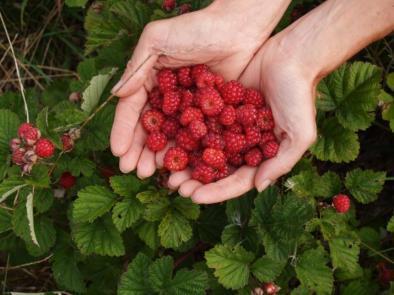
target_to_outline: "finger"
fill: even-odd
[[[196,180],[190,179],[192,180],[188,180],[181,184],[181,185],[178,190],[179,194],[184,197],[190,197],[199,187],[203,186],[203,184]]]
[[[124,155],[120,157],[119,167],[120,169],[123,173],[127,173],[133,171],[136,167],[140,156],[144,147],[145,142],[146,138],[146,134],[141,124],[139,122],[136,128],[133,141],[129,149]]]
[[[255,168],[244,166],[239,169],[233,174],[225,178],[214,183],[208,184],[200,187],[196,189],[192,195],[192,199],[195,203],[206,204],[216,203],[224,201],[230,199],[238,197],[247,192],[254,187],[254,181],[256,170]]]
[[[142,88],[133,95],[120,99],[117,105],[116,109],[115,116],[112,128],[110,141],[112,153],[116,156],[120,156],[126,153],[129,149],[133,141],[133,136],[134,130],[140,115],[141,111],[145,104],[147,99],[147,95],[145,89]]]
[[[155,172],[156,168],[155,157],[155,153],[150,150],[145,146],[138,161],[137,166],[137,176],[141,179],[143,179],[152,176]]]
[[[181,184],[190,179],[191,179],[191,173],[190,169],[187,169],[182,171],[176,172],[171,174],[168,181],[168,185],[170,189],[174,190],[178,189],[181,185]]]

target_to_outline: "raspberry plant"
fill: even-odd
[[[392,204],[393,180],[392,150],[394,126],[394,73],[367,61],[363,56],[342,66],[319,83],[317,106],[318,140],[293,170],[264,192],[251,191],[240,198],[216,205],[200,206],[164,188],[168,174],[160,171],[150,179],[140,180],[133,173],[124,175],[118,171],[116,161],[110,153],[108,139],[115,109],[115,100],[108,92],[118,79],[143,28],[148,22],[207,5],[209,1],[180,1],[175,9],[169,0],[163,8],[161,1],[112,0],[93,3],[87,10],[85,21],[86,37],[85,49],[86,57],[77,67],[78,79],[58,80],[41,92],[29,88],[26,93],[30,121],[55,147],[54,155],[36,162],[29,173],[21,174],[21,168],[13,164],[9,144],[12,139],[18,137],[17,130],[27,119],[20,94],[16,92],[6,92],[0,96],[0,249],[3,253],[1,272],[9,274],[27,263],[29,267],[50,266],[53,289],[43,286],[42,291],[63,290],[73,294],[369,294],[390,294],[394,291],[393,248],[394,221]],[[213,162],[222,160],[214,149],[224,149],[222,139],[211,132],[201,144],[211,149],[204,157]],[[167,138],[175,138],[179,122],[168,119],[151,121],[144,122],[154,130],[158,121],[164,126]],[[350,199],[350,209],[337,212],[333,205],[334,197],[345,193]],[[300,4],[314,1],[294,1],[279,27],[286,26]],[[220,123],[232,125],[236,113],[230,108]],[[178,152],[168,162],[175,167],[185,166]],[[73,7],[85,7],[87,0],[66,0],[66,4]],[[228,88],[230,100],[238,100],[235,83]],[[253,149],[247,160],[251,166],[260,155]],[[190,123],[197,114],[193,110],[180,121]],[[247,96],[250,103],[258,104],[259,96],[251,92]],[[256,136],[251,128],[246,136],[245,142],[253,142]],[[189,73],[184,72],[180,83],[190,86]],[[214,78],[208,75],[201,78],[200,83],[210,83]],[[151,105],[160,103],[152,92],[149,99]],[[272,133],[263,133],[262,140],[272,141]],[[228,160],[241,165],[243,159],[235,156]],[[12,291],[14,286],[5,280],[4,290]],[[206,167],[200,167],[204,177],[209,177]],[[171,77],[167,76],[165,85],[171,88]],[[191,107],[184,99],[182,111]],[[216,126],[214,121],[206,123],[212,128]],[[276,146],[266,152],[269,157]],[[238,127],[233,124],[233,135]],[[157,139],[150,143],[157,146]]]

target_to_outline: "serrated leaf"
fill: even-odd
[[[223,286],[230,289],[238,289],[244,287],[248,282],[250,271],[250,265],[254,258],[254,254],[245,250],[243,247],[239,246],[233,248],[225,245],[217,245],[212,249],[206,252],[205,253],[205,257],[208,267],[215,269],[214,274]]]
[[[359,153],[360,145],[358,141],[358,137],[356,133],[348,129],[346,129],[339,124],[336,118],[331,118],[318,121],[318,140],[310,149],[313,155],[315,155],[317,159],[324,161],[330,161],[335,163],[339,163],[343,162],[347,163],[356,159]]]
[[[206,273],[200,271],[180,269],[175,275],[170,285],[168,293],[169,295],[176,294],[180,295],[184,294],[197,295],[202,295],[206,294],[206,290],[208,287],[208,277]]]
[[[333,275],[331,269],[327,266],[328,260],[327,256],[323,248],[318,248],[305,251],[299,258],[296,265],[295,270],[297,274],[297,278],[300,280],[301,284],[310,290],[316,292],[317,295],[324,294],[331,294],[333,286]]]
[[[20,120],[16,114],[8,110],[4,109],[0,109],[0,152],[5,152],[3,153],[9,152],[10,148],[9,147],[9,143],[11,139],[17,137],[17,130],[20,124]]]
[[[340,268],[349,272],[352,273],[356,271],[358,267],[358,256],[360,251],[359,242],[355,237],[351,235],[345,236],[339,236],[329,240],[330,253],[332,262],[334,268]]]
[[[258,251],[258,248],[260,244],[260,241],[256,231],[256,228],[251,226],[240,226],[236,224],[228,224],[224,229],[221,236],[222,243],[231,246],[241,245],[247,249],[254,252]]]
[[[39,243],[38,243],[34,227],[34,223],[33,206],[33,202],[34,194],[31,192],[30,192],[27,197],[26,204],[26,209],[30,235],[31,238],[33,243],[39,247]]]
[[[188,241],[192,236],[192,228],[188,220],[182,215],[178,212],[174,210],[169,210],[165,215],[160,224],[158,228],[158,233],[162,246],[166,248],[174,248],[180,246],[184,242]]]
[[[379,289],[378,285],[374,282],[368,280],[362,279],[358,280],[352,281],[342,288],[340,294],[343,295],[353,295],[357,294],[358,295],[362,295],[379,294]]]
[[[157,195],[157,198],[153,201],[149,203],[146,203],[144,215],[144,218],[148,221],[158,221],[163,219],[168,211],[171,204],[168,198]],[[141,196],[137,198],[141,201]]]
[[[70,128],[67,126],[74,126],[79,124],[83,122],[87,118],[87,114],[79,109],[76,104],[73,103],[68,100],[60,102],[53,107],[51,111],[54,113],[54,118],[56,121],[55,123],[57,128],[64,127],[64,131]]]
[[[394,91],[394,72],[390,73],[389,73],[386,78],[386,82],[388,87],[393,91]]]
[[[47,166],[42,165],[37,165],[33,166],[33,169],[29,175],[24,177],[25,183],[38,188],[48,188],[50,185],[49,171]]]
[[[49,210],[53,204],[54,196],[51,190],[49,189],[36,189],[34,198],[33,203],[34,207],[38,213],[43,213]]]
[[[273,281],[279,276],[283,269],[285,265],[285,263],[276,261],[271,258],[267,256],[263,256],[255,261],[251,267],[252,272],[255,277],[261,282],[269,282]]]
[[[338,120],[343,127],[353,130],[364,130],[370,126],[374,118],[374,110],[377,104],[377,100],[381,87],[380,85],[382,70],[376,66],[368,63],[358,62],[345,64],[325,78],[319,84],[318,89],[320,96],[317,101],[318,109],[326,111],[334,111]]]
[[[350,192],[353,197],[362,204],[366,204],[374,201],[378,198],[378,194],[382,191],[386,176],[386,172],[376,172],[372,170],[362,170],[358,168],[347,173],[345,181],[345,186]]]
[[[394,216],[392,216],[389,221],[387,225],[387,230],[390,232],[394,232]]]
[[[225,214],[224,205],[217,205],[215,206],[211,206],[207,207],[202,210],[199,218],[197,221],[197,229],[199,234],[199,238],[203,241],[211,244],[215,244],[219,242],[221,238],[221,234],[224,228],[227,223],[227,218]]]
[[[115,193],[121,196],[125,197],[129,197],[133,196],[138,192],[139,192],[141,185],[141,181],[137,179],[138,178],[133,175],[124,175],[120,176],[114,176],[110,178],[110,184]]]
[[[387,121],[389,121],[389,124],[392,131],[394,132],[394,103],[392,102],[385,107],[382,112],[382,118]]]
[[[138,295],[151,294],[152,290],[148,278],[148,267],[152,262],[146,255],[142,253],[138,253],[137,255],[129,265],[127,270],[121,277],[117,293],[119,295]]]
[[[154,250],[158,248],[160,242],[159,237],[157,233],[158,227],[158,223],[156,222],[142,222],[137,226],[136,226],[135,230],[141,240],[145,242],[145,244],[149,247]]]
[[[94,162],[90,160],[85,157],[74,157],[76,158],[72,158],[70,162],[69,161],[68,170],[72,175],[77,176],[81,175],[81,174],[88,177],[92,176],[95,170],[96,166]]]
[[[195,220],[199,217],[200,213],[200,209],[199,205],[196,204],[191,201],[191,199],[179,197],[176,197],[172,202],[172,206],[180,213],[186,218],[191,220]]]
[[[0,203],[5,201],[8,197],[15,193],[22,188],[26,186],[27,186],[22,179],[14,177],[12,177],[5,179],[0,185]]]
[[[70,7],[81,7],[81,8],[85,7],[85,6],[88,1],[89,0],[65,0],[65,4]]]
[[[113,209],[112,215],[112,219],[117,229],[121,232],[133,225],[142,215],[143,211],[143,207],[141,203],[137,200],[131,197],[126,198],[120,202],[116,203]]]
[[[4,208],[0,207],[0,233],[2,233],[12,229],[12,224],[11,222],[12,216],[9,210],[7,210]]]
[[[103,186],[88,186],[78,192],[78,197],[75,201],[73,205],[73,218],[75,222],[91,222],[108,212],[116,202],[116,195]]]
[[[95,108],[98,105],[100,98],[104,91],[108,83],[116,72],[118,68],[113,68],[103,74],[99,74],[93,77],[90,82],[88,87],[85,90],[82,95],[82,100],[81,109],[85,111],[86,113],[90,114]]]
[[[171,279],[172,278],[173,258],[170,256],[166,256],[158,259],[149,266],[149,280],[151,284],[153,290],[157,292],[161,292],[165,290],[166,286]]]
[[[95,254],[113,256],[120,256],[124,255],[125,251],[122,238],[119,232],[114,225],[110,216],[107,215],[102,218],[97,219],[92,223],[84,223],[74,224],[72,228],[73,239],[74,239],[81,253],[86,255]]]

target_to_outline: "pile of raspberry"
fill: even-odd
[[[274,157],[277,153],[279,146],[273,131],[275,125],[271,109],[266,105],[262,96],[257,90],[245,88],[239,81],[233,81],[225,82],[222,76],[215,74],[205,65],[197,65],[190,67],[184,67],[174,70],[166,68],[159,71],[157,75],[158,86],[152,89],[148,96],[150,108],[142,114],[141,119],[142,125],[148,134],[146,144],[151,151],[158,152],[164,149],[171,140],[175,141],[175,146],[169,148],[164,157],[164,167],[171,171],[180,171],[190,167],[192,172],[192,178],[205,184],[213,182],[228,176],[237,168],[243,165],[257,166],[266,159]]]

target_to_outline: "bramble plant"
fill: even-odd
[[[139,180],[134,173],[121,174],[109,148],[109,136],[114,116],[116,99],[110,92],[125,66],[142,30],[148,22],[199,9],[209,4],[210,0],[172,1],[107,0],[95,2],[88,6],[84,22],[86,32],[85,57],[77,66],[77,78],[57,80],[41,91],[26,89],[26,95],[11,90],[0,95],[0,245],[4,291],[15,291],[19,283],[11,279],[22,269],[41,268],[50,273],[46,283],[33,290],[71,294],[343,294],[392,294],[394,290],[394,262],[393,247],[394,219],[392,202],[393,188],[394,76],[391,66],[377,61],[378,55],[367,50],[323,79],[318,86],[317,113],[318,139],[292,171],[260,194],[254,190],[237,199],[214,205],[198,205],[165,188],[167,172],[161,170],[149,179]],[[178,122],[155,117],[159,115],[147,110],[144,123],[154,133],[158,119],[171,138]],[[313,0],[297,0],[291,4],[278,28],[282,29],[298,16],[303,7],[313,6]],[[91,2],[86,0],[65,0],[69,10],[80,11]],[[220,120],[224,126],[234,121],[234,107]],[[198,113],[178,118],[181,124],[187,121]],[[152,149],[161,148],[157,140],[152,140]],[[188,86],[187,75],[177,79]],[[219,144],[213,134],[207,141]],[[254,163],[256,156],[251,154],[249,163]],[[154,96],[149,103],[155,105]]]

